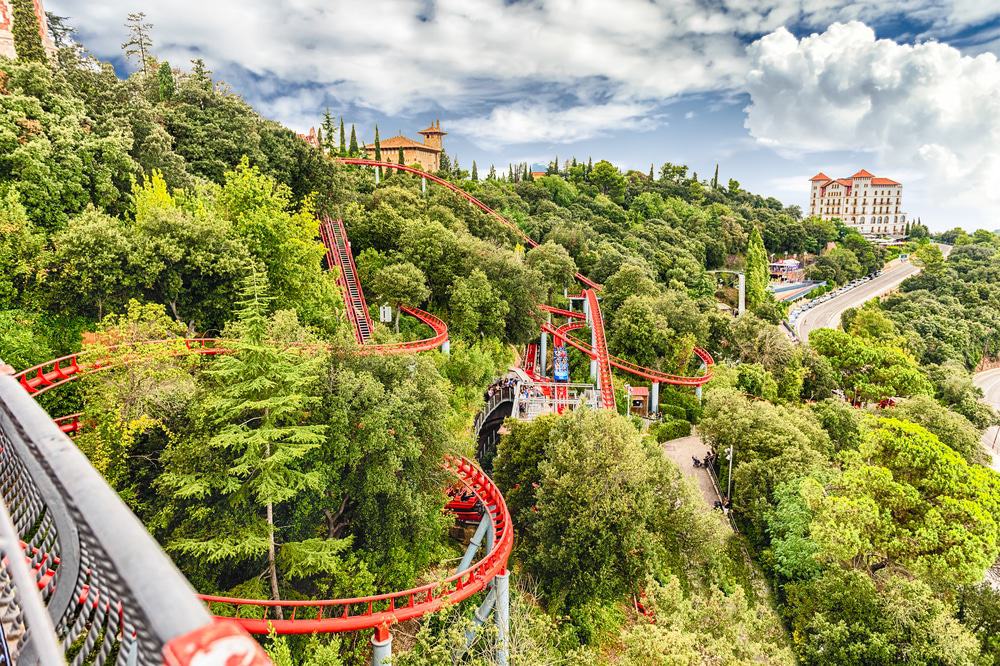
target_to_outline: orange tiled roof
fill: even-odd
[[[440,149],[436,148],[401,135],[397,135],[380,141],[380,148],[383,150],[404,148],[405,149],[412,149],[423,150],[433,152],[440,152]],[[374,150],[374,144],[366,144],[365,148],[369,150]]]
[[[900,185],[900,183],[888,178],[874,177],[871,184],[878,185]]]
[[[818,174],[810,179],[810,181],[828,181],[833,180],[821,171]]]
[[[864,169],[861,169],[850,178],[874,178],[873,174],[870,173]]]

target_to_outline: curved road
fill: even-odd
[[[894,260],[887,264],[879,276],[861,285],[804,312],[796,322],[796,334],[800,340],[807,340],[810,332],[819,328],[839,328],[842,313],[847,309],[859,306],[872,299],[883,295],[895,289],[905,279],[919,272],[920,268],[907,261]],[[944,257],[950,252],[951,246],[939,244]]]
[[[979,372],[974,377],[974,384],[984,391],[984,401],[996,409],[1000,410],[1000,368]],[[1000,472],[1000,427],[994,426],[984,432],[982,438],[982,445],[992,459],[992,468]]]

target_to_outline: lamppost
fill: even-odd
[[[732,475],[733,471],[734,447],[731,446],[726,449],[726,455],[729,461],[729,472],[727,480],[727,491],[726,498],[730,503],[731,501]]]

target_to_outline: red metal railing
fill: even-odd
[[[437,348],[448,341],[448,329],[446,324],[439,318],[425,311],[411,306],[403,305],[400,310],[416,318],[434,330],[434,336],[416,341],[359,346],[356,353],[360,355],[389,355],[429,351]]]
[[[544,304],[537,305],[543,311],[567,318],[572,319],[586,319],[585,313],[568,310]]]

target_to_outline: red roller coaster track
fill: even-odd
[[[535,248],[538,244],[512,221],[488,206],[476,197],[448,181],[411,166],[358,158],[340,158],[342,164],[385,168],[414,174],[441,186],[458,195],[498,221],[510,230],[529,247]],[[711,354],[706,350],[697,347],[694,352],[705,362],[707,369],[703,375],[694,377],[667,374],[620,359],[609,357],[610,365],[636,376],[654,381],[683,386],[701,386],[711,378],[711,365],[715,364]],[[539,305],[541,310],[566,317],[582,318],[582,314],[546,305]],[[578,272],[575,278],[587,287],[589,291],[596,292],[601,286]],[[597,324],[601,327],[600,336],[604,341],[603,319]],[[574,340],[570,344],[584,351],[579,345],[584,344]],[[607,375],[608,387],[612,380],[609,370]],[[593,357],[594,352],[588,349],[584,352]],[[609,404],[604,398],[602,389],[602,405]],[[544,358],[541,363],[544,373]],[[586,298],[586,290],[582,296]],[[599,373],[601,363],[599,359]]]
[[[302,600],[279,601],[231,598],[211,595],[198,595],[207,603],[226,604],[237,608],[236,617],[218,615],[219,619],[233,619],[250,633],[267,634],[271,624],[278,634],[295,634],[348,632],[382,628],[438,610],[446,605],[462,601],[479,592],[499,574],[504,573],[513,545],[512,521],[503,496],[490,478],[472,462],[464,458],[448,456],[443,464],[456,478],[457,483],[468,490],[484,507],[494,533],[493,547],[485,556],[467,568],[443,580],[402,591],[368,597],[306,601]],[[115,367],[121,363],[79,363],[76,356],[53,360],[15,375],[29,392],[35,395],[90,373]],[[227,349],[208,344],[189,344],[179,347],[177,353],[215,354],[228,353]],[[63,432],[74,434],[83,428],[79,413],[55,419]],[[239,617],[241,609],[252,609],[253,615],[266,615],[267,610],[276,608],[287,611],[287,619]],[[163,340],[146,344],[180,343],[180,340]],[[202,339],[198,343],[215,343],[213,339]],[[53,366],[52,370],[43,373],[44,366]],[[70,359],[71,364],[64,366],[59,363]]]

